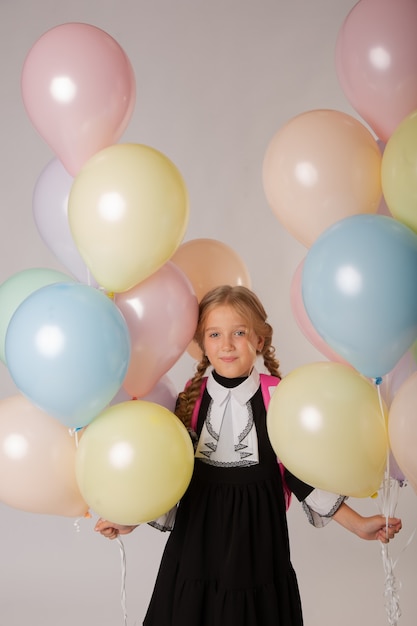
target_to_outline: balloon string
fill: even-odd
[[[388,544],[381,543],[381,551],[383,564],[385,575],[385,585],[384,590],[385,608],[390,626],[397,626],[401,613],[399,598],[399,594],[398,592],[401,585],[397,583],[394,573],[395,564],[389,554],[388,548]]]
[[[124,620],[124,626],[127,626],[128,622],[126,606],[126,556],[123,541],[117,536],[116,540],[119,546],[120,551],[121,563],[121,603]]]
[[[385,575],[384,591],[385,607],[389,625],[396,626],[401,615],[398,590],[402,586],[397,581],[394,572],[395,564],[389,554],[388,544],[381,543],[381,551],[383,567]],[[386,521],[386,535],[388,536],[389,517],[394,516],[398,500],[398,482],[391,479],[390,472],[390,451],[388,439],[387,438],[386,457],[386,467],[382,486],[380,490],[382,501],[380,511],[385,517]],[[382,418],[385,426],[385,414],[380,387],[383,379],[379,377],[374,380],[377,389],[380,409]]]
[[[389,443],[387,437],[386,454],[386,461],[385,478],[383,482],[383,494],[384,502],[390,502],[390,491],[391,487],[390,472],[390,450]],[[376,388],[377,388],[379,404],[382,418],[385,428],[385,415],[383,402],[381,392],[381,385],[383,381],[381,377],[377,377],[375,380]],[[385,508],[382,509],[383,513],[385,510],[386,524],[386,532],[388,535],[388,517],[394,515],[394,511],[391,512],[389,507]],[[398,489],[395,500],[395,507],[398,497]]]
[[[82,430],[83,427],[77,427],[75,428],[69,428],[69,432],[70,436],[73,436],[74,438],[76,448],[78,448],[79,440],[78,434],[80,430]]]

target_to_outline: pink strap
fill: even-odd
[[[198,415],[201,404],[204,391],[207,385],[207,377],[203,377],[200,389],[200,392],[193,409],[193,411],[191,419],[191,429],[195,431],[197,426],[197,423]],[[187,382],[187,387],[190,383],[190,380],[188,384]]]
[[[271,387],[275,387],[279,384],[280,380],[279,378],[268,374],[260,373],[260,382],[263,399],[266,410],[268,410],[271,395],[270,390]],[[191,421],[191,426],[192,430],[196,431],[199,410],[201,405],[202,399],[207,383],[207,377],[203,377],[199,395],[194,406]],[[283,485],[286,510],[289,508],[291,501],[292,493],[287,484],[284,477],[285,469],[284,465],[278,460]],[[186,386],[190,384],[189,380]]]
[[[260,375],[260,381],[263,398],[266,409],[267,411],[269,404],[271,395],[270,390],[271,387],[275,387],[280,383],[280,379],[276,377],[262,373]],[[286,510],[288,510],[291,502],[292,493],[285,480],[285,468],[283,464],[277,459],[279,464],[284,492],[285,503],[286,505]]]

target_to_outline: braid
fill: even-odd
[[[202,379],[207,369],[210,364],[208,359],[204,354],[196,367],[196,372],[194,376],[183,392],[179,394],[175,411],[175,413],[187,428],[190,428],[192,415],[195,404],[199,396],[201,387]]]
[[[208,359],[204,354],[204,335],[207,317],[214,308],[220,305],[231,306],[246,320],[257,336],[263,339],[263,348],[257,353],[263,357],[264,365],[271,375],[281,378],[278,361],[275,355],[275,349],[272,343],[273,329],[267,321],[267,315],[263,306],[256,295],[249,289],[243,286],[222,285],[211,290],[204,295],[199,304],[199,315],[197,327],[194,336],[194,340],[202,351],[203,355],[196,367],[196,373],[183,392],[179,393],[175,413],[186,427],[190,427],[193,410],[200,393],[202,379],[210,363]]]
[[[280,365],[275,353],[276,353],[275,347],[271,344],[272,338],[272,329],[268,323],[265,323],[265,326],[269,327],[270,331],[265,338],[265,342],[261,354],[263,358],[264,365],[271,375],[281,378],[281,374],[279,368]]]

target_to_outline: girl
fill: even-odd
[[[221,286],[207,293],[200,303],[199,320],[195,337],[203,355],[193,378],[178,398],[176,414],[196,437],[195,468],[189,488],[179,504],[174,525],[172,512],[152,524],[159,528],[172,531],[165,548],[151,601],[144,622],[146,626],[301,626],[303,622],[297,579],[291,563],[286,515],[289,489],[300,499],[311,523],[321,526],[333,519],[362,538],[387,542],[402,528],[400,519],[380,516],[362,517],[345,504],[345,497],[317,490],[300,481],[279,465],[268,438],[266,423],[267,388],[273,388],[280,380],[279,366],[272,343],[272,330],[263,307],[254,293],[242,286]],[[99,519],[95,529],[111,539],[132,531],[135,526],[122,526]],[[258,356],[262,356],[264,364],[270,375],[260,374],[255,367]],[[210,365],[208,376],[204,376]]]

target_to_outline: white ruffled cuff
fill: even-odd
[[[310,523],[317,528],[323,527],[331,521],[332,517],[347,498],[346,496],[335,494],[319,489],[314,489],[305,499],[302,504],[304,510]]]
[[[149,525],[163,532],[170,531],[173,529],[175,521],[178,505],[176,505],[166,513],[162,515],[155,520],[149,522]]]

